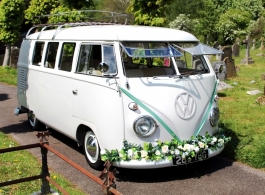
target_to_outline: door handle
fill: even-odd
[[[75,95],[79,94],[78,93],[78,90],[76,89],[71,92]]]

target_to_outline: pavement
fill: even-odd
[[[116,168],[119,172],[116,179],[117,190],[125,195],[171,195],[175,194],[188,195],[265,195],[265,172],[247,166],[238,162],[234,162],[228,159],[218,156],[201,162],[195,163],[184,166],[146,170],[137,170]],[[0,83],[0,127],[1,131],[11,136],[15,139],[22,145],[30,144],[40,142],[36,135],[37,133],[31,130],[28,125],[27,119],[25,113],[18,116],[13,115],[13,109],[17,106],[16,93],[16,87]],[[77,187],[86,193],[92,195],[103,195],[101,187],[96,183],[75,169],[52,153],[48,152],[48,162],[49,168],[64,176]],[[49,138],[49,145],[96,176],[99,176],[100,172],[92,169],[88,166],[80,148],[78,148],[75,142],[61,134],[52,130]],[[37,159],[41,159],[40,149],[31,149],[29,150]]]

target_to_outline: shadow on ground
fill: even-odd
[[[4,101],[5,100],[10,99],[8,94],[2,93],[4,94],[0,94],[0,101]]]

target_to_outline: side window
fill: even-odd
[[[40,66],[41,64],[42,55],[43,55],[44,42],[37,42],[36,41],[34,50],[33,54],[33,58],[32,63],[33,65],[37,65]]]
[[[97,76],[102,76],[102,74],[98,69],[98,64],[102,62],[102,58],[101,45],[81,45],[78,61],[76,72],[79,73],[92,75]]]
[[[47,68],[51,68],[54,69],[55,65],[57,52],[59,43],[57,42],[49,42],[48,45],[46,55],[45,62],[44,66]]]
[[[63,43],[61,55],[59,66],[59,70],[67,71],[70,72],[72,68],[72,65],[74,53],[76,44],[74,43]]]
[[[116,60],[113,46],[108,45],[104,45],[103,48],[103,62],[109,66],[109,68],[107,72],[107,74],[117,74],[117,71]]]

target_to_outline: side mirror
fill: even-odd
[[[98,69],[99,71],[103,73],[106,73],[109,69],[109,65],[105,64],[107,63],[102,62],[100,64],[99,62]]]

